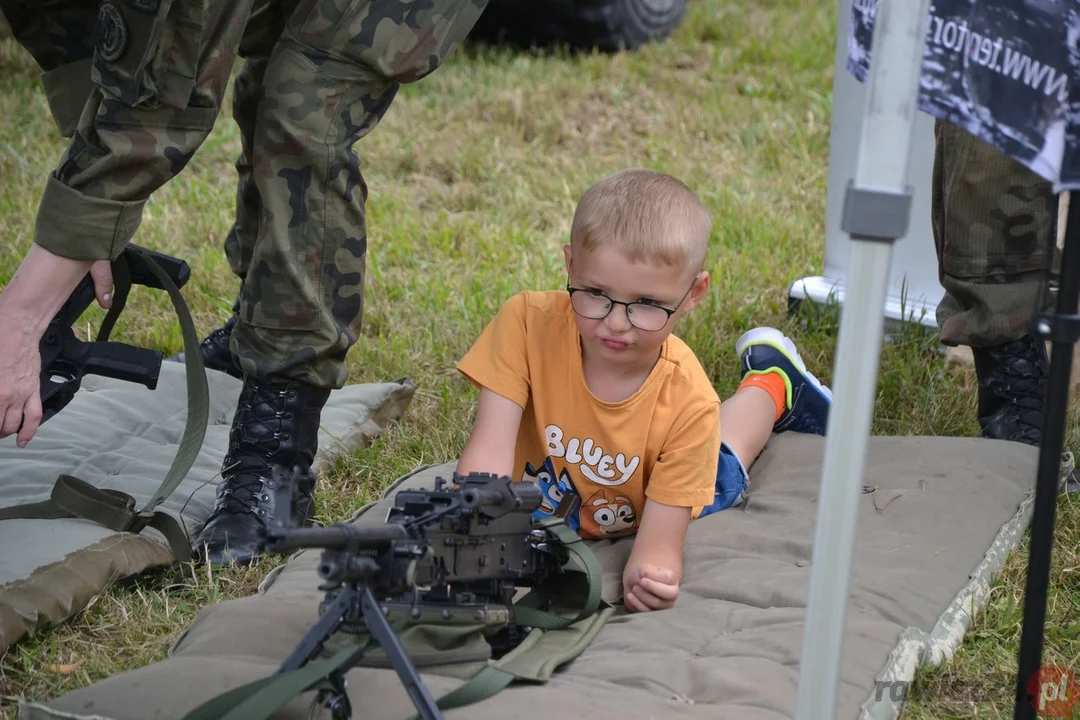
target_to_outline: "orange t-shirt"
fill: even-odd
[[[457,367],[471,381],[519,404],[524,410],[515,448],[514,478],[539,483],[547,499],[539,513],[551,514],[565,495],[576,494],[579,508],[565,518],[570,525],[587,539],[613,538],[635,532],[647,497],[663,504],[692,507],[694,516],[714,499],[720,440],[720,399],[696,356],[682,340],[671,334],[662,346],[659,360],[641,387],[631,397],[616,403],[602,402],[590,392],[583,377],[579,334],[567,292],[561,291],[525,292],[515,295],[506,302]]]

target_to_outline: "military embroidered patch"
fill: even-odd
[[[123,15],[113,2],[107,0],[99,6],[97,29],[98,34],[97,47],[101,58],[107,62],[114,62],[122,57],[127,48],[129,40],[128,28]]]

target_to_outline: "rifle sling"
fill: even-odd
[[[515,603],[515,622],[520,625],[547,630],[565,628],[595,613],[601,603],[602,575],[598,561],[583,539],[565,523],[546,519],[543,524],[564,545],[586,576],[588,595],[576,617],[567,617],[540,609],[552,599],[553,591],[553,583],[547,583],[537,586]]]
[[[299,695],[318,688],[328,682],[331,675],[347,668],[357,650],[349,647],[342,650],[330,658],[310,663],[296,670],[287,673],[272,675],[232,689],[207,701],[184,716],[183,720],[250,720],[254,718],[269,718],[277,710]]]
[[[487,665],[465,683],[452,691],[438,698],[436,704],[439,709],[446,710],[473,704],[494,696],[511,684],[517,678],[513,673],[493,665]],[[415,715],[409,720],[416,720],[419,715]]]
[[[79,518],[95,522],[114,531],[139,533],[148,525],[164,535],[176,560],[185,573],[190,573],[189,563],[193,554],[193,545],[177,518],[157,509],[175,490],[186,476],[200,451],[205,437],[209,412],[209,392],[197,335],[187,305],[175,284],[153,259],[130,246],[124,251],[140,254],[147,267],[160,281],[169,294],[177,314],[184,341],[188,412],[185,427],[177,452],[165,477],[149,501],[141,509],[136,510],[136,500],[127,494],[113,489],[101,489],[70,475],[59,475],[49,500],[4,508],[0,508],[0,519],[42,519]],[[130,287],[130,274],[125,262],[113,263],[115,295],[114,302],[98,336],[102,340],[107,339],[117,316],[125,303]]]

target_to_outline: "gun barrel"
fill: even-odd
[[[277,552],[288,552],[299,549],[312,548],[339,550],[351,547],[380,546],[387,545],[394,541],[406,540],[410,537],[407,529],[398,524],[373,525],[360,527],[344,524],[337,524],[324,528],[292,528],[271,533],[270,543]]]

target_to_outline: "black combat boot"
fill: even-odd
[[[233,314],[223,326],[214,330],[200,342],[200,349],[204,365],[207,368],[224,372],[238,379],[243,379],[243,373],[232,354],[230,350],[231,333],[238,320],[239,297],[233,305]],[[170,360],[183,363],[185,358],[185,353],[181,352],[167,358]]]
[[[261,529],[274,523],[274,483],[271,466],[278,465],[290,474],[293,467],[310,468],[318,448],[318,433],[321,411],[331,392],[299,382],[270,383],[247,376],[244,381],[230,433],[230,444],[222,465],[222,480],[218,486],[217,503],[195,542],[200,552],[205,548],[207,561],[214,564],[233,562],[246,565],[257,555]],[[310,526],[314,511],[314,483],[309,473],[301,488],[296,488],[291,522],[296,526]]]
[[[1046,390],[1049,365],[1044,344],[1028,336],[1018,340],[994,347],[972,348],[978,382],[978,417],[981,428],[979,437],[1016,441],[1036,446],[1040,445],[1043,402]]]
[[[972,348],[979,388],[978,403],[978,415],[981,428],[979,437],[1016,441],[1035,446],[1040,446],[1043,405],[1049,375],[1049,361],[1044,344],[1030,337],[994,347]],[[1065,482],[1065,493],[1080,492],[1080,480],[1073,471]]]

